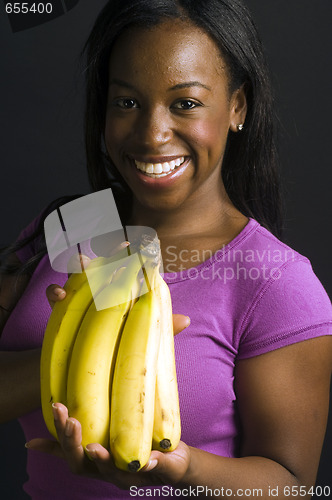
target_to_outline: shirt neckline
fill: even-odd
[[[212,256],[205,261],[201,263],[196,266],[186,269],[182,271],[175,272],[161,273],[164,279],[168,283],[173,283],[187,280],[191,279],[204,271],[214,265],[215,262],[223,260],[228,253],[242,243],[250,234],[256,230],[259,224],[255,219],[249,218],[248,222],[242,230],[235,238],[215,252]]]

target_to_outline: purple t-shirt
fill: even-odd
[[[204,262],[196,267],[181,272],[167,273],[164,277],[170,288],[174,312],[188,315],[191,319],[190,326],[174,338],[182,425],[182,440],[188,444],[225,457],[236,457],[238,453],[238,424],[233,383],[236,360],[256,356],[307,339],[332,333],[332,316],[331,303],[324,289],[314,273],[308,259],[283,244],[251,218],[247,225],[233,241],[211,256],[207,254]],[[131,498],[130,492],[121,491],[109,484],[72,475],[60,459],[29,450],[27,469],[30,478],[23,488],[35,500],[103,500]],[[0,349],[21,350],[41,346],[46,324],[51,311],[45,295],[45,288],[52,283],[64,284],[66,276],[52,270],[47,255],[39,264],[27,288],[8,321],[0,341]],[[27,440],[36,437],[50,437],[43,421],[41,411],[37,410],[19,419]],[[32,244],[17,253],[23,262],[35,253]],[[168,247],[168,264],[175,258],[174,248]],[[28,234],[33,228],[33,223],[21,236]],[[146,498],[152,497],[150,488]]]

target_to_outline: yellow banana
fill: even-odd
[[[181,434],[181,427],[177,380],[174,349],[174,339],[173,324],[172,305],[170,293],[168,286],[159,273],[158,278],[160,290],[161,310],[161,335],[157,366],[155,402],[153,435],[152,448],[161,451],[172,451],[178,446]]]
[[[45,332],[42,346],[40,368],[41,396],[41,403],[44,420],[50,433],[57,439],[52,410],[52,402],[59,402],[66,404],[67,379],[70,356],[79,327],[88,308],[93,300],[92,290],[96,291],[106,283],[109,276],[105,276],[105,269],[107,269],[108,275],[118,267],[118,259],[127,255],[127,249],[124,249],[109,259],[100,257],[92,260],[84,272],[71,274],[64,286],[66,293],[65,299],[56,303],[50,316]],[[87,281],[87,273],[89,277]]]
[[[110,441],[110,449],[116,465],[120,469],[133,472],[137,471],[147,463],[151,452],[156,379],[156,371],[160,337],[160,310],[159,287],[152,283],[151,290],[140,296],[129,313],[122,334],[115,365],[111,398]],[[159,274],[157,267],[154,274]]]
[[[98,442],[107,448],[109,444],[109,427],[110,383],[112,379],[113,364],[118,342],[126,316],[131,305],[133,289],[136,287],[137,277],[142,265],[137,253],[128,258],[127,267],[121,269],[121,274],[115,276],[109,285],[104,288],[98,295],[98,302],[103,304],[102,310],[96,310],[95,303],[92,303],[84,317],[75,342],[69,367],[67,389],[67,403],[69,415],[79,420],[82,426],[82,443],[84,447],[88,444]],[[113,305],[115,296],[117,305]]]
[[[49,431],[54,437],[57,437],[53,419],[52,406],[52,402],[60,402],[66,405],[66,390],[68,362],[75,337],[84,314],[89,305],[92,300],[92,296],[85,273],[75,274],[71,275],[64,286],[66,293],[66,298],[55,304],[47,325],[42,346],[40,366],[41,398],[41,403],[44,420]]]

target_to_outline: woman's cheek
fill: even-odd
[[[110,156],[112,156],[112,154],[116,154],[117,151],[123,142],[125,135],[125,130],[124,123],[120,120],[113,117],[106,117],[105,134],[105,141],[107,150]]]
[[[221,125],[220,118],[212,120],[201,120],[195,123],[188,131],[190,135],[191,139],[200,150],[205,150],[209,157],[218,157],[224,152],[226,144],[229,128],[226,123]]]

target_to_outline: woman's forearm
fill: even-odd
[[[173,488],[182,489],[184,495],[193,495],[211,498],[229,497],[233,498],[258,498],[265,500],[276,498],[279,500],[288,498],[301,493],[302,498],[310,498],[310,485],[303,484],[288,470],[278,463],[267,458],[254,456],[239,458],[230,458],[222,457],[194,448],[190,448],[191,454],[191,464],[183,481]]]
[[[0,389],[0,424],[23,415],[40,407],[40,349],[27,350],[27,351],[14,352],[0,351],[0,378],[1,382]]]

